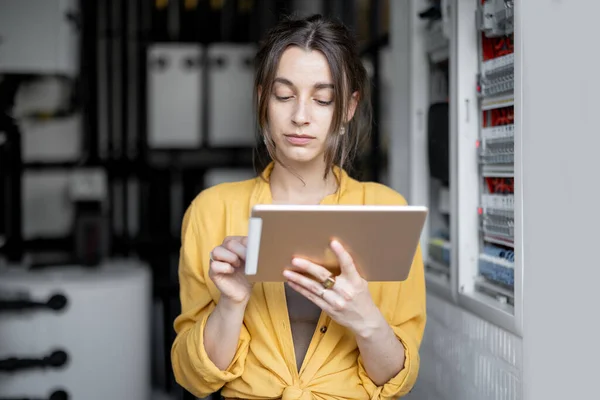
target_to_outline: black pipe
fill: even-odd
[[[44,369],[49,368],[53,368],[58,369],[63,367],[68,361],[68,356],[66,352],[62,350],[55,350],[50,355],[42,357],[38,359],[30,358],[24,358],[12,357],[5,359],[0,359],[0,372],[13,372],[38,368]]]
[[[3,99],[4,104],[0,112],[0,186],[2,190],[0,194],[0,250],[10,262],[18,262],[22,259],[23,253],[22,214],[22,178],[21,133],[14,119],[10,117],[8,109],[12,107],[18,83],[10,84],[11,78],[6,78],[10,86],[7,90],[13,94]],[[0,84],[0,94],[4,89]]]
[[[381,115],[380,110],[380,93],[381,85],[380,62],[380,52],[378,47],[371,55],[373,67],[372,98],[372,104],[373,120],[371,140],[371,153],[370,158],[371,180],[378,182],[380,178],[381,168],[381,161],[379,156],[380,150],[380,119]],[[380,0],[372,0],[370,7],[370,36],[372,41],[379,37],[379,29],[381,20],[380,13],[381,4]]]
[[[129,100],[130,95],[128,88],[130,59],[129,61],[128,28],[128,18],[129,2],[120,2],[121,7],[120,11],[121,15],[121,22],[118,39],[121,47],[121,63],[119,64],[121,80],[120,81],[121,86],[120,90],[121,96],[119,96],[122,108],[121,117],[121,159],[126,162],[129,159],[128,154],[128,136]],[[121,195],[122,207],[122,236],[128,243],[129,234],[128,225],[128,181],[129,183],[128,174],[121,174],[122,184],[122,191]],[[128,248],[126,245],[123,249],[125,257],[129,254]]]
[[[104,28],[103,32],[106,45],[106,61],[105,66],[107,79],[105,83],[106,91],[105,103],[106,111],[106,121],[107,133],[106,137],[107,143],[107,152],[106,157],[109,163],[114,162],[115,147],[114,140],[114,85],[114,40],[115,30],[112,21],[116,19],[114,13],[113,4],[113,0],[104,0],[105,4],[105,13]],[[108,227],[109,235],[111,239],[115,236],[114,227],[114,175],[111,169],[107,174],[108,182],[107,186],[108,202],[107,201]],[[109,249],[109,254],[112,254],[112,249]],[[109,246],[113,241],[109,239]]]
[[[79,5],[81,12],[81,39],[80,50],[81,76],[79,90],[78,94],[82,102],[84,125],[84,152],[87,158],[86,163],[91,164],[96,164],[99,158],[98,143],[98,87],[97,78],[98,74],[97,53],[98,48],[96,39],[98,22],[96,14],[96,5],[86,0],[80,0]]]
[[[61,294],[54,294],[45,301],[26,299],[16,299],[14,300],[0,299],[0,312],[13,311],[21,311],[30,310],[47,309],[53,311],[61,311],[67,306],[68,302],[67,298]]]

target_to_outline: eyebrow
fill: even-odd
[[[318,82],[314,85],[315,90],[316,89],[334,89],[334,85],[332,83]],[[273,82],[277,82],[283,84],[287,86],[293,87],[294,85],[291,81],[285,78],[280,77],[276,77]]]

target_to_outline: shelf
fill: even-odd
[[[433,238],[429,239],[428,245],[429,263],[434,263],[437,267],[443,266],[441,270],[448,270],[448,265],[450,265],[451,249],[451,243],[445,239],[439,238]]]
[[[453,301],[452,297],[452,293],[450,265],[449,264],[437,261],[430,256],[425,265],[425,274],[427,290],[449,301]]]
[[[508,93],[487,97],[481,98],[481,110],[483,111],[512,106],[514,106],[514,93],[510,92],[512,93]]]
[[[475,278],[475,286],[479,289],[488,293],[492,296],[495,296],[498,301],[504,304],[509,304],[514,305],[514,291],[508,289],[500,285],[495,284],[489,281],[482,277]]]
[[[496,165],[482,165],[482,170],[481,172],[483,177],[505,177],[514,178],[514,164],[498,164]]]
[[[427,261],[427,265],[428,269],[435,271],[435,273],[444,275],[448,276],[450,272],[450,266],[446,264],[431,259]]]
[[[473,290],[460,292],[458,296],[458,302],[461,307],[483,318],[491,323],[508,331],[518,336],[522,336],[522,329],[519,318],[515,316],[515,307],[509,304],[504,304],[488,295],[479,292],[474,289]]]
[[[428,259],[425,265],[425,273],[427,289],[433,293],[449,301],[453,301],[452,294],[450,261],[451,253],[451,244],[447,239],[435,237],[429,240],[428,245]]]
[[[426,287],[427,291],[447,300],[453,302],[452,295],[451,281],[447,275],[430,270],[428,268],[431,264],[428,262],[426,266],[425,281],[426,279]]]
[[[509,247],[514,247],[514,240],[511,239],[494,236],[488,235],[483,235],[483,240],[486,242],[490,243],[497,244]]]

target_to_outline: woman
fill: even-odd
[[[182,313],[174,323],[177,336],[172,348],[172,364],[177,381],[190,392],[201,398],[218,391],[227,399],[394,399],[410,391],[417,377],[419,366],[419,348],[426,320],[424,276],[420,249],[416,254],[409,278],[404,282],[368,283],[357,273],[351,258],[339,243],[333,242],[330,247],[339,260],[342,273],[334,278],[322,267],[301,259],[293,260],[291,268],[284,273],[286,283],[249,284],[243,273],[248,220],[252,206],[261,203],[330,204],[407,204],[401,195],[380,184],[359,182],[350,178],[343,168],[350,159],[370,126],[368,77],[357,53],[357,47],[346,27],[317,16],[302,20],[284,20],[270,32],[257,55],[256,103],[261,134],[272,161],[256,179],[218,185],[201,192],[188,209],[183,220],[180,276]]]

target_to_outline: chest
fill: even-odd
[[[296,323],[300,322],[317,324],[322,310],[312,302],[291,288],[287,285],[285,285],[285,294],[289,317],[291,323]]]

